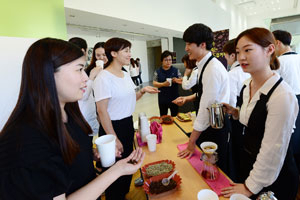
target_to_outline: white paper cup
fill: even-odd
[[[197,195],[197,199],[200,200],[219,200],[218,195],[213,191],[209,189],[203,189],[199,191]]]
[[[144,130],[146,131],[141,130],[141,135],[140,133],[141,137],[142,142],[147,142],[146,136],[152,133],[150,133],[150,128],[149,130]]]
[[[100,60],[97,60],[96,62],[96,66],[99,67],[103,68],[104,64],[104,61]]]
[[[146,136],[146,137],[148,148],[149,151],[152,152],[156,151],[156,147],[157,135],[153,134],[150,134]]]
[[[95,140],[95,145],[96,143],[98,151],[100,155],[100,157],[101,163],[103,167],[109,167],[114,164],[116,160],[115,157],[116,140],[116,136],[110,134],[108,135],[101,136]]]
[[[173,86],[172,85],[172,78],[167,78],[166,80],[170,83],[169,87]]]

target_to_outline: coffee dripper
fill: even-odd
[[[206,179],[212,181],[214,181],[218,179],[220,173],[216,163],[218,160],[218,155],[216,151],[218,146],[215,143],[211,142],[202,142],[200,146],[203,152],[200,159],[201,160],[203,161],[203,167],[201,173],[202,176]]]

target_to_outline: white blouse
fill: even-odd
[[[250,74],[249,73],[245,73],[239,65],[238,61],[237,61],[235,62],[234,62],[228,73],[229,77],[230,93],[230,99],[229,104],[234,107],[236,106],[237,98],[240,94],[240,92],[244,84],[243,84],[246,79],[250,78]]]
[[[284,162],[293,129],[298,112],[298,105],[297,100],[292,90],[283,80],[273,92],[267,103],[267,110],[268,112],[265,125],[265,130],[260,149],[255,162],[249,176],[245,182],[246,185],[252,193],[256,194],[263,188],[271,185],[278,177]],[[250,101],[250,94],[249,85],[252,79],[249,79],[245,82],[246,86],[243,93],[243,104],[240,110],[239,121],[247,127],[249,118],[261,94],[267,94],[269,91],[280,78],[278,74],[274,72],[274,75],[266,81],[262,87],[256,92]]]
[[[124,72],[124,77],[122,78],[118,77],[106,70],[102,70],[95,80],[94,83],[94,91],[95,101],[97,102],[105,99],[109,99],[107,111],[109,115],[111,120],[119,120],[131,116],[134,111],[136,103],[136,99],[135,86],[128,72]]]
[[[87,82],[87,88],[83,95],[83,98],[78,101],[79,107],[81,112],[85,119],[93,130],[93,135],[98,134],[99,127],[99,123],[97,119],[96,109],[95,102],[92,90],[93,82],[93,81],[89,79]]]
[[[189,78],[186,76],[183,77],[182,83],[182,87],[184,90],[188,90],[192,88],[193,86],[197,84],[197,83],[198,67],[194,67],[196,68],[193,68],[192,72]]]
[[[291,54],[289,55],[282,55],[278,57],[280,64],[280,68],[276,71],[289,85],[293,90],[296,95],[299,95],[300,93],[300,55],[298,54]]]

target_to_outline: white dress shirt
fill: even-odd
[[[104,99],[109,99],[108,104],[107,111],[109,115],[111,120],[120,120],[125,118],[131,116],[134,111],[136,103],[136,98],[135,87],[136,87],[131,78],[129,73],[123,71],[124,77],[122,78],[118,77],[106,70],[102,70],[95,80],[94,83],[94,93],[96,102],[100,101]]]
[[[264,135],[258,155],[249,176],[245,182],[246,185],[252,193],[257,194],[261,189],[274,183],[280,172],[284,162],[293,129],[298,112],[298,105],[297,100],[292,90],[286,82],[282,81],[273,92],[266,105],[268,113],[266,118]],[[239,121],[246,126],[247,126],[249,118],[261,94],[267,94],[269,91],[279,79],[280,77],[276,72],[274,75],[266,81],[262,87],[257,91],[249,102],[250,97],[249,86],[251,79],[245,80],[246,87],[243,93],[243,103],[240,112]]]
[[[278,58],[280,62],[280,68],[276,71],[290,86],[296,95],[299,95],[300,93],[300,55],[296,54],[290,54],[288,55],[282,55],[278,57]]]
[[[196,67],[192,69],[192,72],[189,78],[186,76],[183,77],[182,83],[182,87],[184,90],[188,90],[192,88],[195,84],[196,86],[198,74],[198,67]]]
[[[222,63],[218,59],[214,58],[207,64],[206,69],[205,68],[202,78],[203,91],[200,102],[199,107],[198,114],[194,123],[193,128],[197,131],[203,131],[207,129],[210,125],[209,118],[209,113],[208,109],[214,102],[220,103],[224,102],[225,103],[229,103],[229,99],[230,93],[228,73]],[[211,52],[210,52],[205,56],[197,63],[198,69],[198,76],[197,80],[198,80],[202,69],[204,65],[211,55]]]
[[[99,134],[98,133],[99,127],[99,123],[97,119],[96,109],[95,102],[92,90],[93,81],[92,80],[88,80],[87,82],[87,86],[86,90],[83,95],[83,98],[78,101],[79,107],[81,112],[85,119],[93,130],[93,135]]]
[[[228,73],[229,77],[230,93],[230,97],[229,104],[234,107],[236,107],[237,97],[238,96],[239,96],[241,90],[244,84],[243,84],[246,79],[250,78],[250,74],[248,73],[243,72],[242,68],[239,65],[238,61],[237,61],[232,64],[232,65],[229,72]]]

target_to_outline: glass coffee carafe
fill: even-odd
[[[214,181],[218,179],[220,174],[219,170],[216,164],[216,163],[218,160],[218,155],[216,151],[217,149],[217,144],[216,144],[212,142],[203,142],[200,146],[203,152],[200,159],[203,161],[203,165],[202,169],[201,174],[205,179],[210,181]]]

